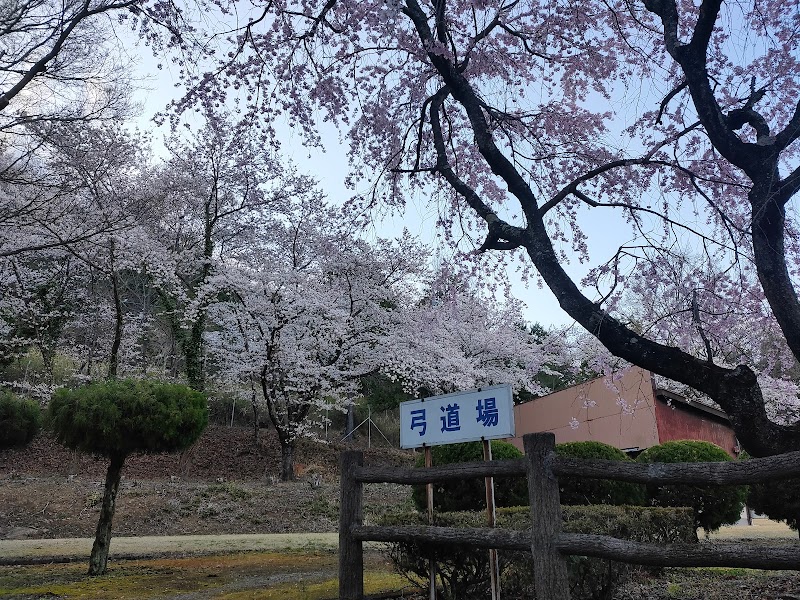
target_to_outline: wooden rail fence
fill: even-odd
[[[624,463],[619,461],[564,458],[555,455],[555,438],[551,432],[524,435],[525,458],[513,460],[454,464],[437,467],[407,469],[363,466],[363,452],[346,450],[341,457],[341,494],[339,536],[339,600],[363,600],[363,541],[455,543],[484,548],[531,551],[534,558],[534,581],[536,598],[540,600],[570,600],[565,555],[592,556],[641,565],[694,567],[707,566],[800,570],[800,545],[769,548],[732,543],[720,543],[709,546],[690,544],[650,544],[619,539],[610,536],[563,533],[557,476],[568,475],[642,483],[724,485],[755,483],[800,475],[800,452],[792,452],[772,457],[733,462],[653,464]],[[485,528],[456,528],[425,526],[401,527],[364,526],[363,521],[362,490],[365,483],[394,483],[412,485],[488,476],[527,476],[531,515],[531,529],[527,531],[509,531]]]

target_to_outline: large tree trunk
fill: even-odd
[[[112,457],[107,472],[101,509],[89,563],[88,575],[102,575],[106,573],[112,526],[112,522],[115,510],[115,502],[120,482],[125,455]]]
[[[294,464],[295,454],[295,444],[294,440],[281,440],[281,481],[291,481],[295,480]]]

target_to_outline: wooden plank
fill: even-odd
[[[592,478],[611,479],[640,483],[671,484],[677,483],[719,485],[731,485],[757,483],[772,480],[800,476],[800,451],[770,457],[738,461],[701,463],[642,464],[596,459],[579,459],[555,456],[552,460],[552,471],[557,475],[569,475]],[[422,469],[386,467],[361,467],[356,470],[355,477],[363,483],[377,483],[386,482],[411,485],[458,480],[471,477],[476,478],[511,476],[524,476],[526,472],[526,459],[463,463]]]
[[[367,466],[356,469],[355,476],[358,481],[365,483],[393,483],[411,485],[461,480],[467,478],[484,478],[490,476],[526,476],[525,459],[513,459],[485,462],[458,463],[427,468],[404,468],[377,466]]]
[[[723,542],[688,544],[654,544],[624,540],[600,535],[561,533],[554,544],[560,553],[596,557],[650,566],[705,567],[709,566],[751,568],[770,570],[800,570],[800,545],[793,544],[778,546],[748,545],[737,542]],[[414,526],[405,527],[397,526],[387,527],[363,526],[353,529],[353,537],[361,541],[408,542],[423,544],[463,544],[481,548],[494,548],[512,551],[525,551],[530,549],[531,531],[512,531],[482,528],[461,528]]]
[[[480,528],[417,526],[362,526],[354,529],[352,533],[354,538],[363,541],[396,542],[411,542],[423,544],[457,544],[468,545],[480,548],[489,548],[530,551],[530,531],[512,531],[496,529]]]

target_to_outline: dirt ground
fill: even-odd
[[[338,458],[341,447],[309,442],[301,444],[298,454],[298,481],[284,483],[276,480],[281,456],[273,431],[261,431],[258,446],[252,444],[252,430],[242,428],[210,427],[191,450],[183,455],[132,456],[127,460],[118,497],[113,529],[115,536],[141,536],[207,534],[246,534],[335,532],[338,520]],[[92,537],[96,527],[103,490],[105,464],[100,460],[63,449],[43,434],[24,450],[0,451],[0,539]],[[365,515],[366,519],[409,502],[410,491],[406,486],[388,485],[365,485]],[[366,452],[365,461],[409,465],[412,457],[397,450],[374,449]],[[319,487],[310,486],[311,474],[322,476]]]

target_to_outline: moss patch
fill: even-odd
[[[85,563],[0,567],[0,598],[47,595],[51,597],[70,599],[98,599],[143,600],[180,595],[188,600],[194,592],[198,597],[237,600],[245,598],[311,600],[336,598],[338,589],[336,554],[331,552],[272,552],[134,561],[115,561],[104,577],[88,577]],[[364,578],[367,593],[398,590],[408,585],[407,581],[391,572],[391,567],[377,557],[369,557]]]

